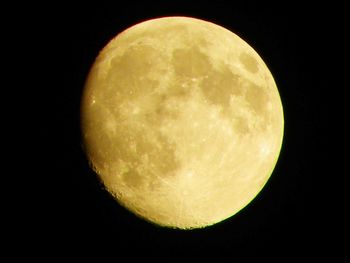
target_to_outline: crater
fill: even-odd
[[[173,96],[169,95],[161,94],[163,95],[157,95],[154,99],[154,103],[147,112],[145,112],[144,116],[144,120],[147,124],[148,125],[155,129],[159,127],[163,122],[164,120],[169,119],[174,119],[178,118],[179,114],[179,111],[177,107],[178,105],[176,104]]]
[[[142,185],[144,181],[142,176],[134,169],[132,169],[128,168],[130,169],[126,172],[122,174],[122,179],[125,184],[130,187],[138,187]]]
[[[159,121],[160,122],[165,119],[177,119],[179,116],[179,112],[176,108],[166,101],[163,102],[165,103],[160,104],[155,110],[155,119],[156,117]]]
[[[243,52],[239,57],[240,62],[242,63],[246,70],[247,70],[252,73],[257,73],[259,69],[258,68],[258,64],[256,59],[247,53],[245,52]]]
[[[249,127],[248,122],[244,117],[240,116],[236,116],[233,120],[234,120],[234,124],[233,126],[235,131],[236,131],[241,134],[246,134],[250,132],[250,128]]]

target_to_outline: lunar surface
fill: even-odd
[[[277,161],[281,147],[284,125],[282,103],[272,75],[260,56],[244,41],[235,34],[222,27],[207,21],[185,17],[165,17],[147,21],[134,25],[118,35],[101,51],[92,67],[87,80],[82,99],[82,134],[87,156],[93,168],[110,194],[123,206],[135,214],[158,225],[183,229],[199,228],[214,224],[230,217],[247,205],[262,189],[271,175]]]

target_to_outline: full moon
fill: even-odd
[[[82,137],[86,154],[94,170],[107,190],[122,206],[142,218],[161,226],[184,229],[202,228],[222,221],[234,215],[252,201],[262,189],[271,175],[278,159],[282,143],[284,123],[283,110],[278,90],[272,75],[260,56],[245,41],[229,30],[210,22],[188,17],[164,17],[146,21],[135,25],[120,33],[105,46],[96,59],[86,80],[81,103]]]

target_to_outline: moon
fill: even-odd
[[[81,101],[81,121],[83,145],[92,167],[109,193],[125,208],[142,218],[157,225],[173,228],[186,229],[200,228],[212,225],[233,216],[253,200],[262,189],[274,170],[282,144],[284,123],[282,103],[273,76],[260,56],[245,41],[229,30],[210,22],[190,17],[163,17],[139,23],[120,33],[104,47],[96,59],[87,78]]]

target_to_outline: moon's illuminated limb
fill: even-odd
[[[87,81],[82,102],[82,129],[88,157],[109,192],[124,206],[141,217],[161,225],[186,229],[211,225],[232,216],[249,203],[261,190],[270,176],[278,158],[283,136],[283,111],[277,88],[272,76],[264,62],[252,48],[235,34],[213,23],[187,17],[169,17],[151,20],[135,25],[118,35],[101,51],[92,68]]]

